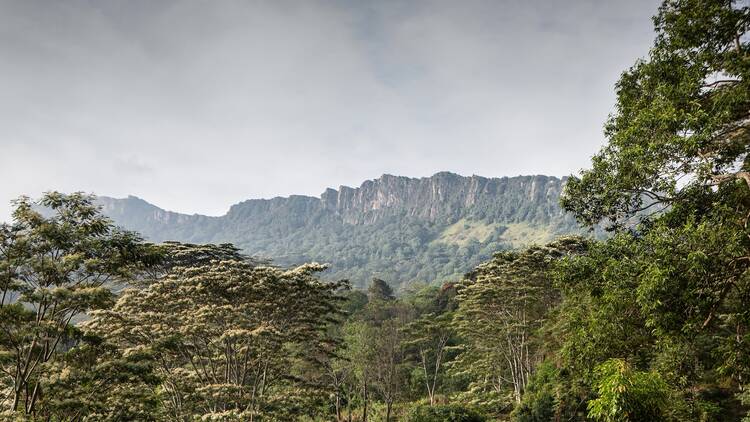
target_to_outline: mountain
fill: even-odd
[[[455,279],[499,250],[547,241],[558,235],[580,231],[573,218],[562,211],[558,203],[565,179],[546,176],[525,176],[496,178],[466,177],[445,171],[426,178],[412,178],[388,175],[366,181],[358,188],[342,186],[337,190],[328,188],[319,198],[294,195],[286,198],[252,199],[233,205],[225,215],[218,217],[183,214],[167,211],[136,197],[120,199],[99,197],[103,211],[119,225],[139,232],[151,241],[175,240],[195,243],[232,242],[251,254],[272,258],[278,265],[291,265],[311,261],[331,263],[328,278],[349,278],[356,285],[363,285],[372,277],[382,278],[397,286],[416,281],[434,283]]]

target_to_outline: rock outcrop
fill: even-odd
[[[575,222],[560,209],[558,202],[565,180],[547,176],[527,176],[492,178],[476,176],[466,177],[442,171],[430,177],[416,178],[388,175],[366,181],[356,188],[343,186],[325,190],[319,198],[296,195],[284,198],[252,199],[233,205],[223,217],[183,214],[167,211],[133,196],[122,199],[103,197],[99,199],[104,212],[119,225],[138,232],[151,241],[173,240],[195,242],[233,242],[251,253],[268,257],[283,265],[315,260],[333,263],[332,274],[353,279],[359,284],[369,277],[363,268],[398,284],[419,276],[429,282],[457,276],[498,249],[517,246],[519,235],[509,238],[506,230],[522,226],[539,239],[578,230]],[[427,266],[428,255],[449,255],[450,266],[439,271],[433,276],[404,262],[412,259]],[[464,226],[483,235],[474,239],[471,234],[457,236]],[[462,239],[461,244],[451,244],[449,239]],[[443,235],[450,228],[450,236]]]

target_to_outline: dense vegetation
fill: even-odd
[[[618,107],[605,128],[609,142],[593,160],[592,168],[569,180],[561,204],[585,225],[606,224],[612,232],[606,240],[572,236],[524,249],[502,250],[455,282],[440,285],[411,283],[398,296],[384,279],[372,278],[366,291],[350,289],[348,283],[323,281],[316,275],[325,268],[314,263],[286,269],[244,256],[239,248],[226,244],[145,243],[136,234],[115,228],[86,195],[48,193],[36,204],[23,197],[17,202],[13,222],[0,226],[0,416],[5,420],[92,421],[96,420],[413,421],[750,421],[750,166],[749,7],[725,0],[667,0],[654,18],[658,35],[650,56],[624,73],[617,87]]]

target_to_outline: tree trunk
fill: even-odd
[[[13,412],[17,411],[19,403],[20,396],[20,392],[17,387],[14,387],[14,397],[13,404],[11,409]]]
[[[367,382],[365,382],[363,386],[363,415],[362,420],[363,422],[367,422],[368,418],[368,395]]]
[[[420,354],[425,381],[425,386],[428,394],[430,406],[433,406],[434,402],[434,383],[432,389],[431,387],[430,378],[428,374],[427,365],[427,360],[425,351],[422,349],[420,349]]]

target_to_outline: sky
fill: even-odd
[[[614,85],[622,72],[647,54],[654,36],[651,18],[659,4],[651,0],[410,0],[252,1],[158,0],[0,0],[0,221],[9,219],[12,199],[24,194],[35,197],[46,191],[80,191],[118,197],[132,194],[169,210],[220,216],[240,200],[299,194],[318,196],[328,187],[355,186],[386,173],[423,178],[442,170],[491,177],[537,174],[563,176],[579,171],[606,141],[601,130],[615,103]]]

